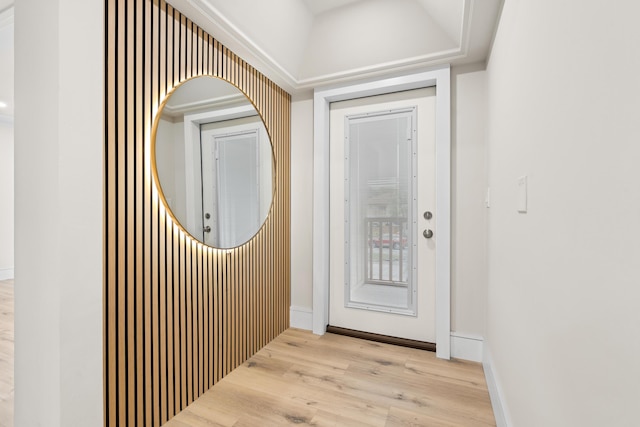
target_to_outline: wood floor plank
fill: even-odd
[[[339,411],[333,410],[328,411],[324,410],[320,410],[312,420],[311,423],[314,426],[328,426],[335,427],[339,426],[360,427],[369,427],[373,425],[369,423],[362,420],[358,420],[351,418],[349,418],[341,414],[337,413]]]
[[[273,376],[266,370],[261,371],[256,367],[247,367],[243,365],[235,370],[227,380],[242,388],[242,386],[263,394],[268,394],[272,397],[277,398],[281,405],[287,404],[294,407],[301,406],[314,409],[317,415],[317,411],[334,412],[339,413],[342,419],[351,421],[347,426],[361,421],[370,426],[384,426],[388,411],[387,406],[371,406],[364,400],[354,396],[347,391],[335,390],[331,393],[326,393],[322,387],[315,386],[305,378],[303,372],[309,369],[294,365],[291,368],[293,379],[289,375],[281,376]],[[322,372],[323,368],[320,368],[318,378],[321,383],[323,378],[333,384],[333,377]]]
[[[4,280],[0,282],[0,427],[13,427],[14,413],[14,308],[14,280]]]
[[[474,426],[485,425],[474,421],[469,421],[464,424],[460,424],[460,421],[452,422],[446,420],[434,413],[423,413],[396,408],[395,407],[390,410],[389,418],[385,427],[425,427],[429,426],[446,427]]]
[[[317,336],[307,331],[288,329],[242,365],[233,371],[187,408],[166,424],[170,427],[178,427],[210,425],[232,427],[255,426],[276,426],[297,424],[318,426],[488,426],[496,425],[481,364],[462,361],[444,361],[436,358],[434,353],[329,334]]]

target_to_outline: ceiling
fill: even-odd
[[[294,96],[309,96],[313,88],[359,79],[399,75],[414,70],[426,69],[446,63],[457,65],[486,62],[504,0],[223,0],[167,0],[171,4],[236,53]],[[0,0],[0,100],[8,105],[0,110],[0,120],[13,117],[13,57],[13,0]]]
[[[384,75],[398,75],[413,70],[430,68],[445,63],[456,65],[486,62],[504,0],[275,0],[266,2],[259,0],[167,0],[175,7],[184,13],[205,30],[291,93],[309,92],[313,88],[351,80]]]

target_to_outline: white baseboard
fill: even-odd
[[[313,321],[312,310],[308,308],[294,306],[290,306],[290,326],[294,328],[309,330],[313,330]]]
[[[458,332],[450,332],[451,346],[451,357],[466,360],[477,362],[483,362],[483,337],[475,335],[456,333]]]
[[[10,269],[0,269],[0,280],[3,280],[14,279],[14,269],[12,268],[8,268]]]
[[[499,379],[493,368],[493,362],[489,348],[489,347],[486,343],[484,347],[483,366],[486,380],[497,427],[511,427],[512,425],[502,390]]]

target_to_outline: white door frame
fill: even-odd
[[[448,65],[441,68],[410,75],[326,89],[318,89],[314,91],[314,172],[313,249],[313,334],[324,335],[329,316],[329,215],[330,211],[329,200],[329,105],[333,102],[406,90],[436,86],[436,116],[435,120],[436,132],[436,207],[435,211],[436,225],[434,233],[437,237],[435,282],[436,292],[436,357],[450,359],[450,205],[451,193],[450,186],[451,153],[450,130],[450,69]]]

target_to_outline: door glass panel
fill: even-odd
[[[415,288],[414,249],[415,185],[414,109],[363,116],[347,117],[345,125],[345,236],[346,272],[345,303],[349,307],[414,314]]]

